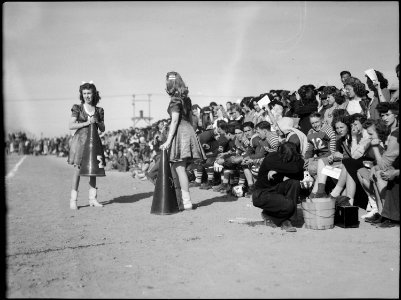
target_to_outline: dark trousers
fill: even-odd
[[[300,180],[290,179],[280,183],[273,187],[266,189],[257,189],[253,192],[252,197],[253,205],[262,209],[271,219],[277,226],[280,226],[282,222],[289,219],[295,223],[297,216],[297,200],[300,193]]]

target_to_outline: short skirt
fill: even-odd
[[[170,161],[174,162],[181,161],[191,161],[195,159],[199,159],[206,160],[206,155],[194,130],[192,125],[187,121],[181,120],[179,124],[174,137],[171,144],[170,151]]]
[[[71,139],[69,144],[70,148],[69,155],[67,161],[68,164],[80,166],[81,164],[83,153],[84,146],[87,139],[89,127],[87,126],[77,130],[74,135]]]

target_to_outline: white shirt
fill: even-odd
[[[348,104],[346,109],[350,115],[357,113],[363,113],[362,108],[359,103],[360,99],[355,99],[357,100],[350,100]]]

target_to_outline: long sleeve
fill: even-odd
[[[394,135],[395,132],[389,136],[388,141],[388,145],[386,150],[382,155],[381,160],[377,160],[377,167],[382,170],[385,170],[390,167],[399,155],[399,146],[398,133],[398,129],[396,132],[397,136]]]

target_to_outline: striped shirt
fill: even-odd
[[[332,126],[324,125],[319,131],[315,131],[313,128],[309,130],[308,135],[307,133],[308,146],[307,150],[305,154],[305,159],[312,158],[315,154],[319,157],[323,157],[335,152],[336,148],[336,137],[335,133],[331,127]]]

